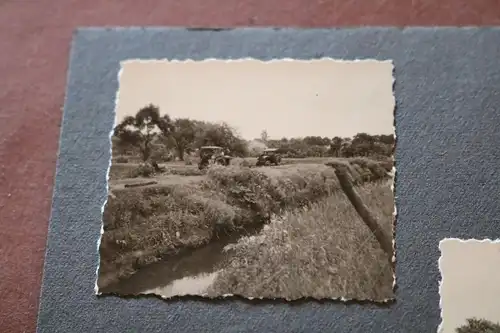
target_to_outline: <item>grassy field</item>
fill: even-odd
[[[376,240],[359,216],[343,192],[337,191],[327,197],[295,211],[288,211],[280,217],[272,220],[258,236],[245,237],[235,245],[227,246],[226,250],[232,252],[229,265],[225,265],[207,294],[218,295],[228,293],[251,297],[257,295],[267,298],[277,295],[290,300],[306,297],[321,299],[334,297],[361,300],[383,300],[393,297],[393,270]],[[365,184],[357,190],[387,231],[392,233],[393,219],[392,213],[393,195],[388,181]]]
[[[166,174],[184,176],[190,176],[203,175],[204,173],[199,170],[197,165],[198,161],[197,159],[193,159],[191,165],[186,165],[186,162],[178,161],[177,162],[159,163],[166,168]],[[120,159],[114,159],[111,167],[110,178],[111,180],[122,179],[135,178],[134,172],[141,163],[137,160],[132,160],[133,162],[122,163],[115,162]],[[325,162],[332,160],[332,158],[304,158],[300,159],[284,158],[281,164],[285,165],[296,164],[322,164]],[[235,158],[231,161],[231,165],[236,166],[254,166],[258,158]]]
[[[212,167],[206,173],[200,172],[196,166],[178,162],[165,164],[166,173],[142,178],[133,174],[139,164],[127,163],[114,163],[110,172],[110,195],[104,211],[104,232],[100,247],[101,263],[99,271],[99,283],[101,287],[132,274],[141,267],[166,257],[208,244],[221,232],[226,233],[255,224],[269,223],[258,236],[243,239],[231,249],[231,260],[210,289],[209,293],[231,293],[250,296],[254,295],[279,294],[291,299],[309,296],[321,298],[333,295],[384,299],[392,296],[392,271],[388,265],[380,267],[382,253],[376,241],[343,194],[333,169],[323,163],[331,161],[347,166],[352,179],[360,183],[359,190],[365,202],[384,224],[385,228],[392,228],[393,197],[386,175],[387,164],[363,159],[286,159],[281,167],[248,168],[253,163],[251,159],[235,159],[230,167]],[[152,180],[159,182],[146,187],[125,188],[124,184]],[[293,283],[302,285],[301,289],[294,288]]]

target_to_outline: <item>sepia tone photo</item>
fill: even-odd
[[[500,260],[500,240],[478,240],[444,239],[440,243],[441,256],[439,260],[439,265],[441,273],[440,294],[440,299],[442,323],[439,328],[438,333],[500,333],[500,269],[498,264]]]
[[[99,246],[100,259],[96,293],[126,295],[155,294],[164,298],[186,295],[217,297],[234,295],[249,298],[369,300],[383,302],[393,299],[394,275],[393,225],[395,220],[394,185],[395,166],[394,155],[395,141],[394,122],[393,65],[391,61],[364,60],[346,61],[332,59],[263,61],[248,59],[227,61],[211,59],[203,61],[131,60],[122,63],[117,96],[115,126],[111,131],[112,158],[109,173],[109,194],[103,210],[103,231]]]

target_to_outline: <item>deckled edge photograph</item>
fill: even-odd
[[[394,262],[394,225],[396,213],[394,192],[395,107],[393,65],[391,60],[347,60],[327,58],[309,60],[277,59],[266,61],[246,58],[237,60],[206,59],[202,61],[128,60],[121,62],[115,114],[115,125],[110,133],[112,157],[108,171],[108,199],[103,207],[103,225],[99,244],[100,257],[96,293],[127,295],[155,294],[165,298],[186,295],[213,297],[238,295],[248,298],[283,298],[289,300],[308,298],[386,302],[392,300],[395,285]]]
[[[169,27],[103,28],[78,28],[73,37],[53,196],[37,328],[40,333],[109,331],[119,333],[128,331],[155,332],[168,327],[173,332],[197,331],[226,332],[285,331],[321,333],[327,328],[338,332],[403,332],[409,327],[416,332],[436,332],[440,321],[439,292],[438,242],[445,237],[478,238],[499,237],[500,194],[495,170],[498,163],[499,96],[495,93],[500,71],[497,48],[500,32],[499,27],[374,27],[319,29],[242,28],[213,31]],[[162,302],[155,296],[124,298],[113,295],[97,297],[94,290],[99,254],[97,246],[102,222],[101,208],[108,195],[106,175],[109,164],[109,133],[113,127],[114,100],[118,87],[117,75],[121,61],[129,59],[204,59],[208,58],[237,59],[249,56],[264,60],[287,57],[308,59],[326,56],[338,59],[393,59],[396,70],[395,96],[397,100],[396,198],[398,215],[396,232],[397,278],[396,301],[387,306],[377,304],[303,301],[292,304],[278,301],[249,301],[237,298],[215,302],[189,297]]]
[[[441,279],[439,287],[440,297],[441,317],[442,321],[437,333],[500,333],[500,239],[493,240],[487,239],[480,240],[470,239],[447,238],[439,242],[439,246],[441,253],[439,264]]]

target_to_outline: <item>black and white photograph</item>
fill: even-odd
[[[234,296],[247,298],[295,300],[305,298],[385,302],[394,299],[395,274],[394,225],[396,218],[394,183],[397,161],[393,158],[396,144],[395,125],[394,67],[391,60],[345,60],[324,58],[311,60],[278,59],[264,62],[256,59],[187,61],[165,60],[129,60],[121,63],[116,101],[114,128],[110,128],[111,157],[108,181],[108,197],[103,208],[103,230],[99,244],[99,265],[96,284],[96,293],[123,296],[151,294],[166,298],[189,295],[212,298]]]
[[[481,239],[483,240],[447,238],[441,241],[439,245],[441,253],[439,264],[441,275],[440,288],[441,324],[437,333],[500,333],[500,240]]]

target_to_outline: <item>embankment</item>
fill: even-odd
[[[271,215],[310,205],[341,190],[333,168],[322,164],[295,164],[269,168],[251,168],[234,166],[226,167],[213,167],[208,171],[206,179],[197,184],[160,186],[148,188],[130,188],[113,191],[114,197],[109,197],[103,214],[104,228],[100,249],[100,264],[98,285],[101,288],[122,278],[127,278],[141,267],[170,256],[177,255],[205,245],[222,233],[231,233],[256,223],[263,224],[269,222]],[[358,184],[381,179],[387,177],[387,167],[378,162],[361,159],[344,160],[338,159],[331,162],[347,167],[350,177]]]
[[[382,301],[393,297],[393,271],[385,253],[376,239],[347,197],[342,191],[338,191],[305,207],[288,211],[272,220],[258,235],[242,237],[238,242],[227,246],[227,260],[212,270],[220,270],[213,283],[206,292],[210,296],[225,294],[232,294],[247,297],[279,298],[291,300],[307,297],[313,297],[317,299],[336,298]],[[390,180],[366,183],[357,187],[356,191],[387,234],[393,234],[393,195]]]

